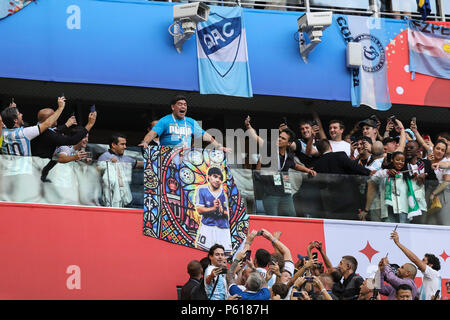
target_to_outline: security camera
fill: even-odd
[[[307,57],[310,52],[314,49],[317,44],[321,42],[321,38],[325,29],[332,24],[332,11],[327,11],[325,12],[307,12],[297,20],[298,25],[298,29],[300,41],[299,45],[300,53],[306,64],[307,62]]]
[[[189,39],[195,32],[196,26],[198,22],[202,22],[208,20],[210,8],[205,4],[201,2],[196,2],[187,4],[175,5],[173,8],[173,16],[174,22],[169,28],[169,32],[174,38],[174,44],[178,52],[181,53],[181,49],[185,41]],[[174,30],[172,32],[171,30],[173,26]]]
[[[173,17],[174,21],[188,19],[196,23],[199,22],[207,21],[209,16],[209,7],[205,4],[201,2],[196,2],[192,3],[177,5],[173,6]]]

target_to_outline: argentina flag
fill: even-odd
[[[408,20],[408,36],[409,58],[409,68],[412,80],[415,80],[415,72],[428,75],[439,78],[450,79],[450,28],[416,20]]]
[[[366,105],[376,110],[386,110],[390,109],[392,105],[390,100],[387,77],[387,58],[385,49],[391,38],[390,30],[383,19],[359,16],[334,15],[334,20],[346,42],[352,41],[361,43],[362,51],[362,66],[358,69],[352,70],[351,89],[352,106],[358,107],[362,104]]]
[[[245,97],[253,97],[248,59],[246,35],[242,15],[243,10],[240,6],[232,7],[223,7],[211,6],[208,21],[197,24],[197,48],[198,62],[199,84],[201,94],[218,94]]]

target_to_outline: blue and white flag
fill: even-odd
[[[217,94],[246,97],[253,97],[247,50],[246,34],[244,26],[241,7],[223,7],[211,6],[208,21],[197,24],[197,44],[199,84],[201,94]]]
[[[409,69],[412,79],[414,80],[416,72],[444,79],[450,79],[450,28],[416,20],[409,20],[408,31],[409,63]]]
[[[358,69],[352,70],[351,85],[351,98],[353,107],[358,107],[362,104],[366,105],[376,110],[388,110],[392,105],[390,100],[387,76],[387,62],[385,49],[391,38],[387,29],[387,24],[382,20],[384,19],[359,16],[334,15],[336,24],[344,38],[345,42],[358,42],[362,44],[362,66]]]

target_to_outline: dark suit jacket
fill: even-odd
[[[181,290],[181,300],[192,300],[191,296],[191,292],[193,288],[199,286],[201,281],[204,279],[199,280],[192,278],[190,278],[183,286]]]
[[[31,151],[33,156],[37,156],[43,158],[49,158],[51,159],[57,147],[65,145],[72,145],[76,144],[84,138],[88,132],[84,127],[80,132],[72,136],[68,136],[64,135],[57,131],[52,129],[48,129],[40,135],[32,140],[31,141]]]
[[[313,169],[318,173],[339,174],[344,174],[349,175],[353,174],[362,175],[366,175],[366,176],[370,174],[370,170],[358,164],[357,162],[350,159],[345,152],[341,151],[342,152],[330,152],[322,155],[315,161],[313,165]]]
[[[356,217],[357,208],[361,206],[362,198],[359,189],[360,183],[355,175],[361,175],[366,176],[370,175],[370,170],[358,164],[358,162],[350,159],[345,152],[330,152],[320,156],[314,163],[312,168],[318,173],[328,175],[319,175],[313,179],[316,183],[321,191],[321,200],[323,207],[326,212],[333,213],[329,218],[344,219],[351,219]]]

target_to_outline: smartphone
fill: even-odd
[[[313,252],[312,255],[313,260],[317,260],[318,256],[317,252]]]
[[[11,100],[11,104],[14,104],[14,98],[12,96]]]
[[[386,158],[386,159],[389,164],[392,160],[392,153],[387,153]]]
[[[65,97],[64,93],[63,93],[59,96],[61,97]]]
[[[257,232],[256,236],[260,236],[264,233],[262,232],[264,231],[261,230],[257,231]]]
[[[251,250],[247,250],[245,254],[244,261],[249,260],[250,260],[251,254]]]
[[[311,122],[311,126],[315,126],[319,124],[318,123],[316,120],[314,120]]]
[[[298,297],[303,298],[303,296],[302,292],[298,291],[294,292],[293,293],[293,297]]]
[[[90,112],[92,113],[96,111],[95,104],[90,107]]]

